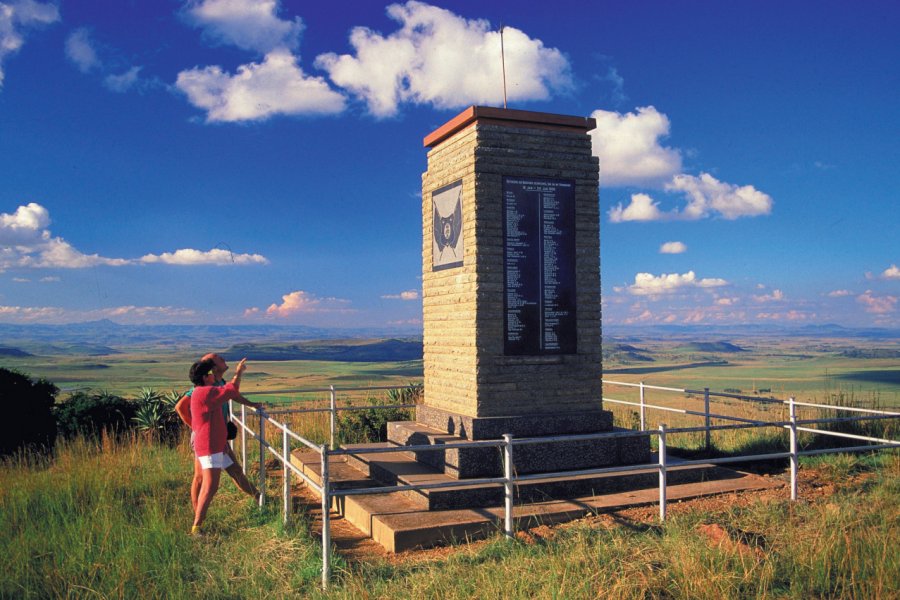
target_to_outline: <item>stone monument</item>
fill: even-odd
[[[612,431],[612,413],[602,410],[601,321],[599,243],[598,159],[592,156],[589,133],[595,126],[595,119],[524,111],[472,106],[423,139],[429,149],[427,170],[423,175],[423,273],[424,401],[417,409],[416,422],[390,423],[389,440],[402,444],[444,443],[448,441],[494,439],[506,434],[527,437]],[[519,473],[565,470],[646,461],[650,451],[645,438],[621,440],[587,440],[517,447],[515,461]],[[418,460],[440,467],[454,477],[469,477],[500,474],[500,460],[495,448],[419,453]]]

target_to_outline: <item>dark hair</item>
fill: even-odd
[[[204,382],[203,380],[205,376],[214,370],[215,364],[213,360],[209,359],[195,362],[191,367],[189,373],[190,381],[196,386],[203,386]]]

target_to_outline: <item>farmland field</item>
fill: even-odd
[[[713,343],[683,338],[658,339],[606,339],[604,347],[603,379],[689,389],[721,391],[786,399],[793,395],[798,401],[825,402],[839,396],[886,407],[900,404],[900,340],[870,340],[854,338],[806,338],[748,337]],[[117,353],[102,355],[3,356],[2,366],[18,369],[35,377],[46,377],[65,392],[88,388],[134,397],[144,386],[164,391],[188,389],[187,371],[198,351],[168,350],[161,344],[148,348],[117,347]],[[247,393],[320,388],[332,385],[341,388],[405,384],[422,380],[422,360],[392,360],[391,352],[367,361],[308,360],[253,360],[254,347],[248,347],[249,365],[242,389]],[[317,349],[359,347],[359,340],[310,344]],[[634,398],[633,390],[615,388],[615,397]],[[258,346],[271,355],[272,344]],[[267,399],[277,399],[278,394],[266,394]]]

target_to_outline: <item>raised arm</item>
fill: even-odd
[[[243,373],[246,369],[246,358],[243,358],[238,364],[235,370],[235,373],[231,383],[233,384],[236,390],[239,390],[240,382]],[[263,408],[263,403],[253,402],[248,400],[242,395],[238,393],[237,397],[233,398],[234,401],[240,404],[257,409]]]
[[[231,382],[237,390],[239,389],[241,380],[243,373],[246,369],[246,358],[243,358],[238,364],[235,370],[233,378]]]

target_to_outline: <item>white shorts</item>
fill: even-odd
[[[231,458],[226,454],[222,452],[215,454],[197,457],[203,470],[216,468],[221,469],[225,469],[234,464]]]

